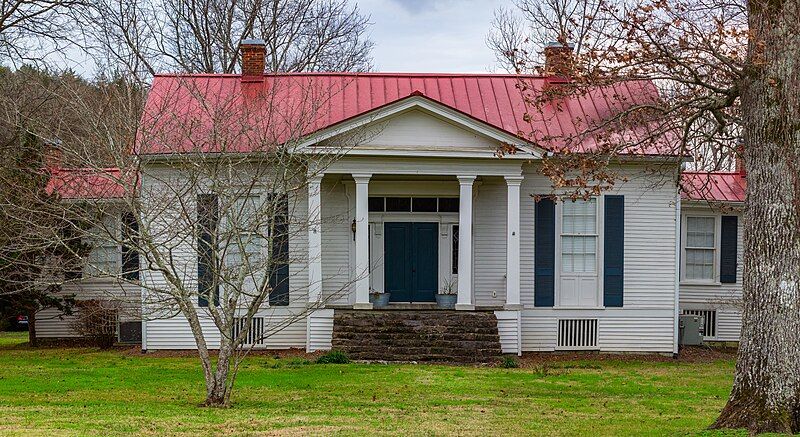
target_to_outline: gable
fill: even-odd
[[[375,119],[359,127],[321,142],[322,145],[330,147],[352,147],[354,151],[399,151],[419,152],[423,151],[467,154],[473,153],[484,154],[494,154],[504,143],[446,118],[429,110],[416,106],[386,117]]]

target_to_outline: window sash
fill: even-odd
[[[716,274],[717,230],[717,218],[712,216],[686,216],[686,230],[684,236],[683,265],[683,277],[687,280],[713,281]]]
[[[708,217],[688,216],[686,222],[686,248],[709,249],[714,249],[716,241],[716,222],[715,217]]]
[[[597,200],[593,198],[588,200],[567,201],[562,204],[561,221],[561,240],[560,261],[562,273],[597,273],[597,267],[598,236],[597,229]]]
[[[86,269],[87,275],[92,275],[115,274],[119,272],[121,257],[121,253],[118,246],[105,243],[97,245],[92,248],[89,254]]]

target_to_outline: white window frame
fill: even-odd
[[[561,277],[565,276],[562,272],[562,242],[563,203],[572,200],[560,200],[555,203],[555,229],[556,229],[554,279],[554,309],[605,309],[603,302],[603,289],[604,285],[602,279],[604,275],[604,260],[603,256],[604,246],[604,224],[605,196],[601,196],[592,197],[596,202],[596,229],[595,234],[597,238],[596,255],[596,268],[594,274],[582,273],[569,273],[568,276],[573,276],[596,277],[597,283],[597,293],[595,297],[596,306],[583,306],[561,305]]]
[[[241,230],[237,233],[241,241],[248,241],[254,235],[264,235],[260,239],[266,239],[259,251],[262,259],[268,259],[271,248],[270,229],[268,226],[266,229],[252,230]],[[257,198],[259,203],[259,208],[263,207],[264,201],[264,193],[259,191],[254,191],[244,196],[239,196],[230,199],[231,203],[231,208],[236,208],[239,200],[244,197],[253,198]],[[226,259],[225,262],[226,268],[234,265],[228,260],[232,255],[230,248],[225,248],[225,255]],[[222,217],[224,226],[229,226],[230,214]],[[269,308],[268,298],[262,305],[263,308]],[[235,241],[230,241],[229,243],[237,244],[239,243]],[[267,269],[264,269],[264,274],[267,275]],[[237,210],[234,214],[240,214]],[[243,217],[237,217],[240,219]]]
[[[122,268],[122,252],[119,244],[119,240],[121,229],[121,216],[118,214],[105,214],[102,219],[103,227],[92,227],[83,241],[91,245],[91,252],[87,255],[83,270],[83,277],[89,279],[98,279],[104,277],[117,275],[121,274]],[[115,254],[113,258],[115,266],[113,270],[109,271],[103,271],[94,267],[92,263],[92,256],[100,248],[111,251]],[[117,241],[110,241],[103,235],[109,232],[113,232]],[[99,230],[97,238],[93,236],[95,230]]]
[[[719,278],[720,267],[721,233],[721,215],[717,214],[698,211],[696,212],[690,210],[683,213],[681,219],[681,249],[680,276],[681,284],[716,285],[721,285]],[[714,248],[712,277],[709,279],[691,279],[686,277],[686,262],[687,258],[686,251],[686,246],[688,230],[688,217],[709,218],[714,218]]]

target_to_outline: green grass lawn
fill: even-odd
[[[627,359],[560,361],[514,369],[463,366],[354,364],[342,365],[316,365],[299,358],[276,359],[261,355],[248,358],[238,380],[232,409],[199,408],[204,388],[197,358],[143,356],[127,351],[102,352],[91,349],[31,349],[24,346],[25,335],[0,333],[0,434],[34,435],[181,434],[315,434],[498,435],[523,434],[574,435],[682,435],[703,433],[724,404],[732,382],[733,360],[727,359],[697,363]]]

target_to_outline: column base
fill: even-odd
[[[475,306],[471,304],[456,304],[454,309],[461,311],[473,311],[475,310]]]
[[[516,311],[524,309],[522,304],[505,304],[503,307],[504,310]]]
[[[369,310],[373,309],[373,304],[371,303],[354,303],[353,305],[353,309],[358,310]]]

